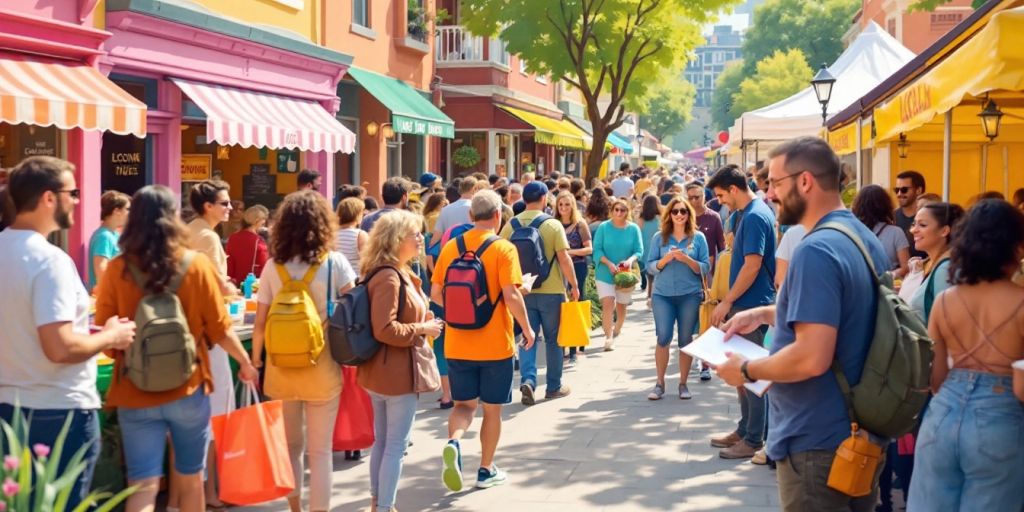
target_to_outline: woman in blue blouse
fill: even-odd
[[[656,354],[657,383],[647,398],[654,400],[661,399],[665,391],[665,377],[670,357],[669,348],[673,335],[673,328],[678,327],[678,345],[680,349],[690,343],[695,326],[699,319],[699,307],[703,297],[702,275],[706,275],[710,270],[709,252],[705,237],[696,227],[695,213],[688,201],[681,197],[672,197],[662,215],[661,230],[650,241],[651,247],[646,268],[655,276],[652,303],[657,341]],[[687,386],[687,378],[693,358],[680,351],[679,356],[680,381],[678,391],[680,399],[691,399],[692,395]]]
[[[597,292],[602,304],[602,325],[605,336],[604,351],[611,351],[614,338],[618,336],[625,319],[626,308],[631,302],[632,290],[618,290],[615,286],[613,276],[620,268],[629,269],[643,254],[643,243],[640,228],[629,220],[630,210],[628,203],[620,197],[611,202],[612,215],[610,220],[603,222],[597,229],[594,236],[592,257],[595,263],[595,275]]]

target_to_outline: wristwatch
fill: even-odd
[[[748,383],[752,383],[757,382],[757,379],[753,379],[748,372],[748,367],[749,361],[744,361],[741,365],[740,369],[743,377]]]

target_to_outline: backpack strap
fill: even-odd
[[[322,264],[326,261],[330,265],[329,259],[330,255],[328,252],[319,262],[311,265],[301,279],[301,280],[307,287],[311,284],[314,277],[316,273]]]
[[[491,244],[497,241],[501,238],[495,235],[491,235],[476,249],[475,254],[477,258],[481,258],[485,250],[491,246]]]
[[[511,223],[513,230],[517,230],[522,228],[522,225],[518,218],[514,217],[510,220],[510,225]]]
[[[465,244],[464,235],[459,235],[461,236],[456,237],[456,241],[458,250],[460,256],[468,251]]]
[[[554,218],[546,214],[540,214],[531,222],[530,227],[535,229],[539,229],[542,224],[548,220],[552,220],[550,219]]]
[[[195,251],[187,250],[184,255],[179,265],[179,271],[169,282],[167,286],[166,291],[173,294],[176,294],[185,276],[185,275],[193,260],[195,255]]]
[[[930,316],[931,309],[934,303],[935,295],[935,275],[940,266],[949,262],[949,258],[941,258],[930,272],[925,287],[924,304],[926,317]]]

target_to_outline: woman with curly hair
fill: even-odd
[[[954,285],[936,298],[929,321],[929,333],[935,344],[931,383],[934,396],[924,416],[918,438],[908,510],[994,510],[1020,511],[1024,506],[1024,421],[1024,378],[1021,370],[1014,371],[1012,365],[1024,358],[1024,290],[1010,282],[1024,253],[1024,213],[1003,200],[983,200],[970,209],[957,229],[952,245],[950,274]]]
[[[129,485],[140,487],[128,499],[126,507],[129,511],[152,509],[155,503],[163,468],[166,439],[170,437],[174,453],[173,468],[177,475],[172,484],[177,487],[179,507],[183,510],[204,510],[206,505],[203,484],[203,474],[210,440],[211,394],[213,386],[207,340],[222,348],[240,364],[239,378],[244,381],[255,382],[258,374],[232,328],[221,290],[222,281],[213,263],[203,254],[188,250],[188,233],[177,212],[178,200],[168,187],[156,185],[141,188],[131,200],[132,207],[119,242],[123,253],[110,261],[96,289],[96,322],[102,325],[111,317],[134,318],[137,306],[147,292],[173,291],[178,297],[196,346],[196,364],[191,376],[180,387],[160,392],[141,391],[125,374],[125,352],[117,351],[113,354],[115,365],[106,399],[106,406],[117,408]]]
[[[595,233],[600,224],[609,219],[610,211],[610,201],[609,197],[604,189],[596,186],[593,190],[584,213],[591,233]]]
[[[357,276],[343,254],[333,250],[337,231],[337,221],[325,198],[316,192],[309,190],[289,194],[278,207],[270,238],[272,261],[268,261],[261,275],[256,318],[253,333],[253,359],[258,367],[262,365],[267,317],[275,296],[282,289],[284,281],[305,279],[321,320],[328,318],[328,301],[352,287]],[[306,367],[277,367],[269,357],[266,365],[264,391],[270,398],[284,401],[283,414],[290,458],[297,488],[287,497],[292,512],[300,512],[303,482],[303,448],[305,444],[310,467],[310,484],[309,511],[326,511],[330,509],[332,462],[332,437],[338,410],[342,383],[340,366],[332,358],[330,344],[326,344],[314,365]]]
[[[872,184],[863,187],[854,199],[852,209],[853,214],[879,238],[892,264],[890,269],[896,278],[903,278],[909,271],[910,247],[906,235],[894,222],[894,205],[892,199],[886,190],[880,186]]]
[[[410,269],[410,264],[423,250],[422,219],[413,213],[398,210],[380,218],[374,228],[373,235],[363,253],[363,267],[370,304],[370,315],[374,338],[382,345],[373,357],[358,367],[358,383],[369,393],[374,411],[375,440],[370,459],[371,511],[394,511],[403,461],[415,416],[419,393],[435,391],[440,385],[440,379],[428,338],[438,337],[444,322],[430,313],[427,296],[423,293],[421,279]]]

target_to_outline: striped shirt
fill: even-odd
[[[361,276],[360,269],[360,259],[358,247],[358,235],[362,230],[354,226],[349,228],[343,228],[339,229],[337,237],[337,249],[350,263],[357,276]]]

